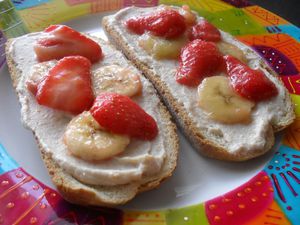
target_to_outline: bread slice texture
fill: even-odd
[[[25,89],[19,88],[24,84],[29,71],[20,67],[20,58],[27,57],[32,57],[33,62],[35,58],[31,43],[28,51],[24,55],[16,57],[15,53],[16,43],[22,39],[28,38],[28,35],[8,40],[6,44],[6,54],[7,62],[13,84],[22,107],[22,121],[25,127],[31,130],[34,134],[40,150],[42,158],[51,177],[54,184],[65,199],[73,203],[84,205],[106,206],[110,207],[124,204],[134,198],[137,194],[157,187],[166,179],[171,176],[176,167],[179,143],[175,125],[171,120],[171,116],[159,99],[154,88],[145,78],[142,78],[151,92],[154,96],[145,96],[149,98],[158,98],[157,111],[159,115],[160,121],[163,125],[158,124],[159,128],[164,127],[159,134],[164,136],[165,156],[162,167],[158,173],[142,175],[142,179],[133,181],[125,184],[111,185],[101,185],[87,184],[77,179],[58,163],[53,153],[55,146],[51,149],[47,148],[46,141],[40,135],[41,131],[38,127],[40,121],[36,121],[36,126],[26,122],[27,103],[35,104],[33,96],[28,93],[24,93]],[[104,51],[105,56],[107,48],[112,53],[104,57],[106,57],[113,60],[114,56],[118,56],[123,66],[129,67],[135,69],[130,62],[125,59],[123,55],[112,46],[106,42],[98,38],[93,37],[94,40],[98,42]],[[51,110],[41,106],[37,108],[37,112],[42,111]],[[41,33],[32,33],[29,37],[38,35]],[[49,116],[49,121],[53,118]],[[58,122],[53,120],[52,123]],[[62,140],[60,145],[63,145]],[[82,166],[79,163],[78,167]]]
[[[235,161],[242,161],[252,159],[265,153],[271,149],[274,144],[274,133],[279,131],[285,128],[293,122],[295,118],[294,108],[288,93],[286,89],[274,71],[262,60],[260,56],[247,46],[241,43],[230,35],[220,30],[223,41],[233,44],[242,50],[249,61],[249,66],[255,69],[261,69],[276,86],[280,93],[276,98],[269,101],[262,102],[257,104],[256,108],[252,113],[252,123],[245,125],[238,124],[234,125],[222,124],[212,120],[196,104],[195,96],[197,92],[197,88],[193,90],[190,88],[176,83],[175,78],[176,69],[178,65],[177,60],[156,60],[152,57],[138,45],[138,40],[139,36],[128,31],[123,23],[130,17],[149,13],[158,10],[161,6],[149,8],[128,7],[114,14],[103,18],[102,25],[111,41],[136,65],[153,84],[162,98],[184,134],[193,146],[201,153],[206,156],[220,160]],[[198,16],[198,20],[204,19]]]

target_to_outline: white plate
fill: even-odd
[[[247,181],[263,168],[265,164],[272,156],[272,152],[256,159],[240,163],[231,163],[208,159],[198,154],[185,139],[180,134],[180,151],[178,165],[173,176],[162,184],[158,189],[146,192],[139,195],[132,201],[123,207],[125,208],[136,209],[156,209],[180,207],[199,203],[225,193],[237,187]],[[49,177],[42,161],[34,138],[31,132],[22,127],[20,119],[20,107],[15,93],[13,89],[6,65],[0,72],[0,141],[16,161],[28,172],[49,186],[54,187]],[[107,39],[100,25],[101,18],[105,14],[95,14],[71,21],[66,24],[77,30]]]

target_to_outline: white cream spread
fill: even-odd
[[[175,79],[175,75],[178,64],[177,60],[155,60],[144,51],[138,44],[138,35],[128,31],[124,25],[124,23],[128,18],[154,12],[158,8],[141,8],[131,7],[123,9],[114,15],[108,17],[109,25],[114,27],[120,36],[128,43],[128,47],[140,61],[149,65],[156,75],[160,77],[161,81],[165,83],[171,93],[179,103],[182,103],[186,112],[198,128],[202,130],[203,134],[211,140],[215,141],[215,145],[222,145],[232,153],[242,151],[238,154],[257,149],[263,149],[266,144],[266,137],[269,126],[274,121],[278,121],[286,112],[283,106],[285,105],[284,100],[285,92],[284,88],[275,83],[279,92],[278,96],[266,101],[258,103],[252,113],[252,122],[249,124],[244,124],[226,125],[212,120],[197,106],[197,88],[191,88],[177,83]],[[270,80],[275,81],[275,79],[270,73],[260,66],[262,59],[252,50],[247,46],[234,39],[231,35],[221,31],[222,40],[237,46],[243,51],[248,61],[248,65],[254,69],[260,69],[268,76]],[[198,20],[204,19],[199,17]]]
[[[21,78],[17,86],[22,109],[21,108],[22,121],[26,127],[34,131],[43,149],[52,154],[52,158],[66,171],[77,179],[84,183],[98,185],[111,185],[126,184],[131,182],[138,181],[145,176],[152,175],[159,172],[164,164],[165,153],[165,130],[169,121],[164,121],[160,116],[158,105],[160,101],[152,85],[142,76],[143,91],[141,95],[133,98],[142,108],[156,120],[159,130],[158,136],[152,141],[141,141],[133,138],[125,151],[121,154],[110,159],[96,163],[85,161],[75,157],[68,152],[63,142],[63,135],[68,124],[72,117],[62,112],[38,105],[33,95],[31,95],[25,86],[25,82],[30,74],[32,66],[38,63],[33,50],[33,46],[36,40],[42,36],[42,33],[33,33],[15,39],[10,49],[18,69],[21,71]],[[92,66],[92,72],[101,66],[114,64],[124,67],[129,67],[138,74],[140,73],[127,62],[123,55],[102,42],[101,47],[105,58]]]

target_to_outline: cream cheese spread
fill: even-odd
[[[198,106],[197,100],[197,88],[191,88],[177,83],[175,79],[175,75],[178,64],[178,60],[156,60],[140,47],[138,43],[139,35],[134,34],[126,29],[124,22],[130,17],[143,15],[157,10],[157,8],[142,8],[132,7],[126,8],[111,16],[108,16],[108,22],[128,44],[127,46],[139,61],[148,65],[155,75],[159,77],[163,83],[165,83],[176,100],[183,105],[186,112],[190,117],[195,125],[199,128],[208,139],[215,141],[216,145],[221,145],[232,153],[247,151],[259,149],[263,149],[266,144],[266,136],[268,135],[269,125],[274,121],[278,121],[286,112],[284,108],[285,89],[276,83],[274,77],[265,69],[261,65],[263,59],[247,46],[234,39],[231,35],[221,31],[221,36],[223,41],[230,43],[240,48],[244,53],[248,61],[248,65],[254,69],[261,69],[276,85],[279,93],[277,96],[267,101],[257,103],[252,113],[252,122],[248,124],[241,124],[227,125],[211,120],[203,110]],[[198,16],[198,20],[204,19]]]
[[[166,154],[165,149],[166,145],[165,140],[166,129],[168,121],[163,120],[160,116],[158,105],[160,101],[155,90],[149,82],[142,76],[143,91],[141,95],[133,98],[142,108],[156,120],[159,130],[159,135],[152,141],[142,141],[135,139],[131,139],[131,142],[123,153],[110,159],[95,163],[86,161],[75,157],[68,152],[63,142],[63,135],[68,124],[71,120],[72,116],[50,108],[38,105],[33,95],[26,88],[25,83],[28,77],[32,72],[31,70],[32,66],[38,63],[33,50],[33,46],[36,40],[44,35],[41,33],[32,33],[14,40],[9,50],[11,52],[18,69],[21,73],[21,77],[17,86],[17,90],[21,104],[21,109],[22,121],[25,126],[33,131],[38,139],[42,149],[51,154],[53,159],[57,164],[74,177],[84,183],[95,185],[119,185],[141,180],[145,176],[156,174],[160,171],[164,163],[164,159]],[[92,72],[98,68],[105,65],[118,65],[122,67],[128,67],[138,74],[140,73],[128,63],[122,54],[103,42],[99,42],[105,57],[98,63],[92,65]]]

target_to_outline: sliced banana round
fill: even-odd
[[[123,152],[130,141],[130,139],[128,136],[113,134],[106,131],[102,130],[100,126],[90,113],[91,112],[85,111],[72,119],[68,125],[64,135],[64,142],[70,152],[74,155],[84,160],[93,161],[97,161],[109,158]]]
[[[216,121],[229,124],[238,123],[247,123],[251,121],[251,109],[256,105],[252,102],[239,96],[232,88],[228,78],[224,76],[213,76],[204,79],[198,88],[199,105],[207,114],[210,118]]]
[[[247,63],[247,59],[244,53],[241,49],[234,45],[223,41],[219,41],[221,42],[216,43],[219,50],[223,55],[229,55],[233,56],[241,61],[245,63]]]
[[[35,96],[37,89],[37,87],[40,82],[48,73],[51,68],[56,65],[57,60],[51,60],[53,61],[49,61],[36,64],[31,67],[29,74],[26,81],[26,85],[29,91],[33,93]]]
[[[139,37],[139,41],[138,42],[140,47],[144,49],[148,54],[152,56],[156,59],[158,60],[165,59],[178,59],[181,50],[184,45],[186,44],[187,40],[185,36],[180,37],[175,39],[169,40],[153,36],[154,35],[148,35],[150,34],[146,33]]]
[[[194,14],[188,5],[182,5],[181,9],[180,7],[178,11],[183,17],[184,17],[186,25],[189,26],[193,25],[197,22],[197,18],[196,14]],[[161,8],[165,10],[173,10],[174,8],[168,5],[162,5]]]
[[[179,10],[179,12],[185,19],[186,24],[189,26],[193,25],[197,22],[197,18],[195,14],[193,13],[188,5],[183,5]]]
[[[140,94],[142,90],[142,84],[139,75],[135,72],[128,68],[121,67],[117,65],[110,65],[101,67],[94,72],[93,81],[94,91],[96,96],[104,92],[111,92],[119,94],[128,96],[129,97]]]

